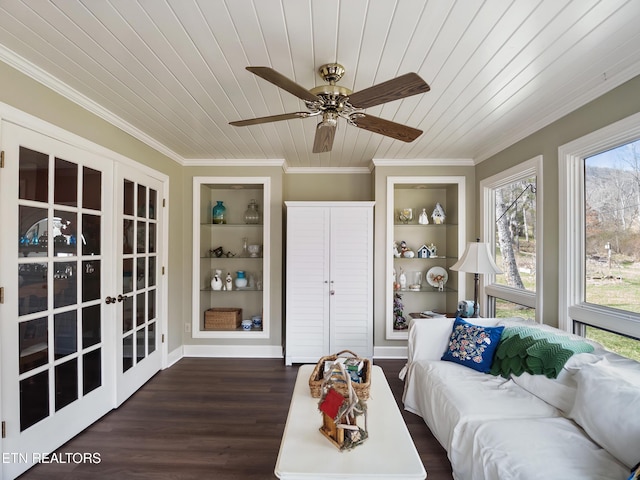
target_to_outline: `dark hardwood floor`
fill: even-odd
[[[232,359],[184,358],[169,369],[160,372],[118,409],[111,412],[59,449],[57,453],[99,453],[100,463],[61,463],[39,464],[21,476],[21,480],[61,479],[70,480],[99,479],[236,480],[275,479],[274,470],[290,399],[297,373],[297,366],[285,367],[282,359]],[[396,377],[404,362],[400,360],[382,360],[373,362],[383,368],[428,473],[429,480],[451,480],[451,468],[445,452],[419,417],[403,410],[401,404],[402,382]],[[358,455],[356,450],[345,454]]]

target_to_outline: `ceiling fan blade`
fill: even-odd
[[[307,112],[296,112],[284,114],[261,117],[251,119],[229,122],[230,125],[237,126],[246,126],[279,121],[291,119],[296,118],[305,118],[311,115]]]
[[[370,115],[362,114],[358,115],[354,115],[351,119],[355,125],[360,128],[406,142],[411,142],[423,133],[421,130],[417,129],[401,124]]]
[[[349,103],[356,108],[366,108],[418,94],[428,92],[430,89],[429,85],[416,73],[408,73],[387,81],[354,93],[349,96]]]
[[[273,69],[269,67],[253,67],[249,66],[245,68],[251,72],[269,82],[303,100],[312,102],[319,101],[319,98],[311,93],[303,87]]]
[[[313,148],[313,153],[321,153],[331,151],[334,140],[336,129],[336,124],[329,124],[322,122],[317,125]]]

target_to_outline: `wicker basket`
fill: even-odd
[[[242,308],[212,308],[205,311],[204,318],[204,330],[236,330],[241,326],[242,318]]]
[[[324,365],[326,361],[334,361],[341,357],[346,357],[346,352],[355,358],[359,358],[356,354],[349,350],[344,350],[336,354],[322,357],[315,366],[309,380],[310,391],[313,398],[320,398],[322,393],[322,389],[324,369]],[[363,400],[367,400],[369,396],[371,381],[371,363],[369,359],[361,359],[364,363],[362,374],[363,382],[359,383],[352,383],[353,386],[359,399]],[[343,391],[339,384],[333,387],[340,393],[346,396],[348,393],[345,386]]]

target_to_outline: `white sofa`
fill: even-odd
[[[608,479],[627,480],[631,470],[640,460],[640,363],[609,353],[596,343],[592,353],[576,353],[570,357],[556,378],[526,373],[508,378],[480,372],[456,363],[440,360],[449,345],[454,318],[413,319],[409,328],[409,357],[405,371],[404,409],[421,416],[449,455],[455,480],[503,480]],[[506,327],[526,326],[568,336],[572,339],[585,340],[556,329],[520,319],[467,319],[471,323],[484,326],[502,325]]]

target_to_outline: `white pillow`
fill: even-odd
[[[584,365],[575,375],[577,390],[574,406],[570,415],[588,434],[596,442],[629,468],[637,464],[640,459],[640,363],[633,369],[615,367],[605,360],[597,363]]]
[[[423,360],[440,360],[448,345],[454,320],[453,318],[438,317],[429,319],[425,318],[412,319],[409,326],[408,349],[408,358],[409,362],[413,362]]]

